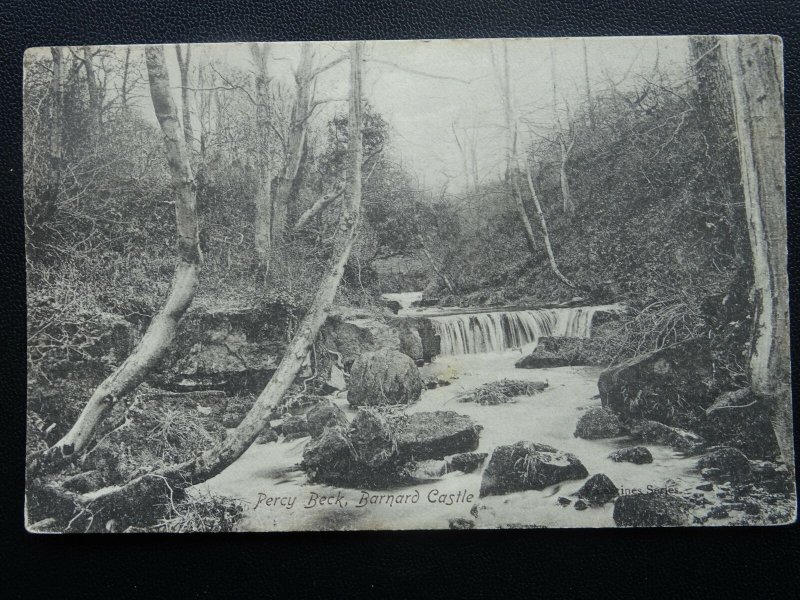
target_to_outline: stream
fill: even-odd
[[[506,526],[613,527],[613,503],[580,511],[558,504],[558,496],[569,496],[580,488],[584,480],[566,481],[542,490],[478,498],[482,468],[469,474],[453,471],[436,480],[387,491],[362,491],[309,483],[299,466],[308,437],[291,441],[253,445],[241,458],[217,476],[192,489],[244,500],[245,517],[237,527],[243,531],[394,529],[448,529],[450,519],[471,519],[479,529]],[[495,447],[523,440],[543,443],[577,455],[591,474],[604,473],[621,489],[674,486],[681,490],[694,488],[702,479],[693,469],[697,458],[684,458],[668,447],[647,443],[655,461],[651,464],[615,463],[607,457],[615,449],[636,444],[628,438],[589,440],[572,437],[575,426],[583,411],[600,405],[597,386],[600,367],[565,367],[541,369],[518,369],[513,366],[523,353],[519,348],[505,351],[440,356],[420,369],[424,379],[449,380],[450,385],[424,390],[420,401],[408,407],[407,412],[451,410],[470,416],[483,427],[477,452],[491,453]],[[455,398],[481,384],[506,378],[549,382],[544,392],[517,398],[514,403],[491,406],[458,402]],[[356,412],[346,402],[346,392],[333,399],[352,420]],[[404,495],[406,502],[396,503],[386,495]],[[406,303],[402,312],[414,311]]]

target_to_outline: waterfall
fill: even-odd
[[[622,309],[621,305],[607,305],[601,306],[512,311],[489,312],[428,317],[441,340],[441,355],[471,354],[503,351],[535,344],[540,337],[567,337],[586,338],[591,337],[591,328],[593,317],[596,312],[617,312]]]

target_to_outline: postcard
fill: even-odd
[[[654,527],[782,525],[796,520],[789,338],[782,42],[775,36],[732,36],[340,41],[31,48],[24,56],[24,184],[28,322],[28,372],[26,529],[43,533]]]

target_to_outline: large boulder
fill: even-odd
[[[348,426],[348,420],[343,410],[338,406],[328,399],[326,399],[315,406],[307,413],[306,417],[309,434],[313,437],[317,437],[322,434],[325,427],[339,425],[344,426]]]
[[[353,364],[360,355],[382,349],[400,350],[400,330],[395,325],[380,317],[356,311],[342,307],[336,307],[329,315],[321,331],[320,337],[325,348],[338,355],[342,366],[346,371],[350,371]]]
[[[757,401],[749,387],[725,392],[716,397],[713,403],[707,410],[707,420],[696,430],[714,445],[735,447],[751,458],[766,459],[771,460],[779,457],[780,453],[765,404]]]
[[[550,446],[533,442],[520,441],[512,445],[497,447],[492,454],[490,461],[483,473],[480,490],[480,497],[491,495],[500,495],[527,490],[540,490],[565,480],[586,478],[589,474],[580,460],[572,454],[560,451]]]
[[[631,437],[646,443],[654,443],[669,446],[676,450],[689,454],[700,452],[705,445],[705,441],[698,435],[682,429],[665,425],[655,421],[645,420],[636,422],[631,427]]]
[[[415,363],[406,355],[391,349],[382,349],[362,354],[353,364],[349,381],[348,400],[351,406],[362,406],[402,404],[409,404],[417,401],[420,397],[423,386],[421,377]]]
[[[529,354],[515,363],[516,368],[542,368],[566,366],[597,365],[606,365],[610,360],[608,345],[606,341],[602,339],[566,337],[548,337],[539,338],[536,348]],[[599,315],[611,315],[611,317],[618,318],[614,313],[600,312],[594,319],[600,321]]]
[[[168,349],[160,370],[152,375],[151,380],[160,387],[176,391],[209,390],[224,390],[234,394],[243,391],[261,391],[275,371],[284,351],[286,343],[276,332],[282,328],[274,325],[288,321],[291,316],[288,307],[280,304],[264,304],[256,307],[237,309],[224,309],[210,311],[194,309],[187,313],[181,321],[174,343]]]
[[[609,477],[604,474],[595,474],[586,481],[576,494],[578,497],[583,499],[594,505],[601,505],[612,500],[619,495],[619,491]]]
[[[622,527],[647,527],[686,526],[690,524],[689,503],[680,496],[653,492],[646,494],[631,494],[620,496],[615,502],[613,514],[613,518],[616,525]]]
[[[291,415],[284,417],[281,427],[281,432],[284,437],[284,441],[289,441],[308,436],[309,432],[308,423],[305,417],[300,415]]]
[[[608,457],[615,462],[628,462],[639,465],[644,464],[649,464],[653,462],[653,457],[649,449],[643,446],[633,446],[619,449],[611,453]]]
[[[424,361],[423,354],[424,356],[422,340],[418,331],[410,326],[406,325],[401,328],[399,333],[400,337],[400,352],[406,355],[417,363],[420,367]]]
[[[588,410],[580,417],[576,425],[574,436],[585,439],[598,439],[618,437],[624,434],[625,430],[622,423],[617,415],[613,411],[600,407],[596,407]]]
[[[451,454],[461,454],[462,458],[452,457],[454,466],[477,468],[478,456],[470,458],[466,455],[477,447],[480,428],[469,418],[450,411],[393,416],[382,414],[373,409],[361,409],[348,428],[338,425],[326,426],[319,437],[312,439],[303,453],[303,467],[312,481],[336,485],[376,489],[412,482],[419,473],[419,463],[436,460],[437,476],[446,472],[448,463],[442,459]]]
[[[600,374],[598,384],[602,405],[614,411],[625,420],[632,418],[653,420],[679,427],[694,427],[698,421],[704,419],[704,409],[709,406],[718,392],[716,376],[711,354],[704,340],[688,340],[623,362],[607,369]]]
[[[567,366],[569,363],[567,359],[552,352],[537,347],[533,352],[522,358],[515,363],[515,368],[534,369],[560,367]]]
[[[401,317],[390,319],[390,323],[402,331],[415,331],[419,337],[422,349],[422,358],[424,362],[430,362],[434,357],[439,355],[441,351],[441,341],[430,319],[423,317]]]
[[[481,428],[470,417],[451,411],[435,411],[414,413],[402,421],[398,428],[396,443],[398,453],[413,460],[440,459],[453,454],[475,451],[478,447]]]
[[[697,469],[715,469],[714,473],[718,474],[714,477],[720,481],[744,482],[753,479],[753,471],[749,459],[740,451],[734,448],[726,447],[721,447],[713,450],[708,454],[699,459],[697,465]]]

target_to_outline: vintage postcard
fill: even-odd
[[[24,56],[24,181],[28,316],[28,374],[26,526],[30,532],[181,532],[779,525],[796,521],[787,281],[782,42],[773,36],[501,39],[50,47],[29,49]]]

